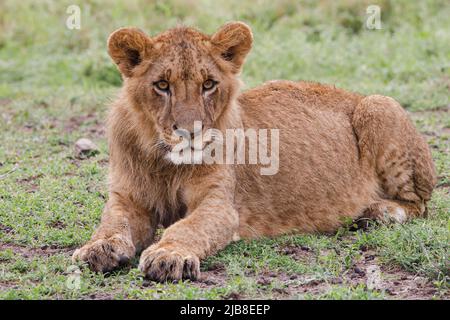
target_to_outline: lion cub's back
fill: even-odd
[[[239,103],[243,111],[242,115],[245,127],[273,127],[280,121],[279,125],[283,127],[289,123],[290,119],[295,120],[295,114],[300,112],[319,111],[330,111],[343,113],[350,116],[354,108],[363,97],[362,95],[340,89],[330,85],[326,85],[318,83],[301,81],[297,82],[282,80],[276,80],[267,82],[260,86],[248,90],[242,93],[238,98]]]

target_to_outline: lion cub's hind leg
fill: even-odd
[[[364,97],[355,109],[352,122],[357,137],[360,154],[361,168],[367,176],[374,176],[379,182],[380,195],[382,200],[370,205],[362,215],[361,219],[374,219],[380,221],[389,221],[404,222],[410,217],[426,215],[426,202],[430,199],[436,180],[434,167],[428,145],[416,130],[403,109],[393,98],[377,95]]]
[[[401,224],[407,221],[410,217],[415,216],[420,216],[424,210],[424,206],[417,205],[413,203],[389,200],[380,200],[379,202],[375,202],[367,207],[362,214],[355,222],[358,227],[364,229],[368,227],[371,223],[383,223],[381,224],[399,223]]]

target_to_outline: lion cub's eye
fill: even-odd
[[[209,90],[213,89],[216,85],[217,83],[213,80],[210,79],[206,80],[203,84],[203,89],[205,90]]]
[[[163,80],[156,82],[153,84],[157,87],[156,88],[162,91],[168,91],[169,89],[169,83],[167,81]]]

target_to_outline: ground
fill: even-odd
[[[448,299],[449,266],[450,140],[450,7],[447,1],[293,1],[222,1],[126,1],[80,1],[81,29],[70,30],[66,27],[67,7],[73,1],[22,1],[4,0],[0,5],[0,299],[118,299],[232,299],[253,298],[300,299]],[[145,280],[137,269],[137,259],[127,268],[104,275],[71,265],[70,256],[74,249],[87,241],[98,223],[107,195],[106,176],[108,155],[104,132],[104,119],[108,103],[117,91],[122,79],[107,55],[105,45],[108,34],[118,27],[135,24],[153,35],[180,22],[211,32],[228,20],[244,20],[254,29],[255,42],[242,76],[247,88],[272,79],[309,80],[335,84],[339,87],[367,94],[378,93],[394,97],[408,110],[413,120],[430,144],[439,176],[438,184],[429,207],[429,217],[408,222],[404,225],[374,226],[366,230],[353,231],[350,224],[332,235],[302,235],[235,243],[202,263],[203,277],[201,281],[159,284]],[[98,147],[100,152],[85,159],[75,157],[74,144],[78,138],[90,138]],[[381,30],[366,29],[366,6],[374,3],[381,7]]]

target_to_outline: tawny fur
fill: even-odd
[[[109,271],[127,262],[142,250],[139,267],[149,278],[160,281],[185,278],[198,279],[200,260],[218,251],[235,239],[278,235],[296,232],[333,232],[347,219],[373,219],[402,222],[411,216],[423,216],[436,181],[434,168],[428,145],[417,132],[400,105],[392,98],[376,95],[364,96],[317,83],[282,81],[273,81],[239,94],[239,72],[252,44],[252,33],[244,23],[234,22],[224,26],[211,37],[190,28],[176,28],[152,38],[135,28],[120,29],[111,35],[108,43],[109,53],[123,75],[124,83],[121,93],[111,108],[108,119],[108,137],[110,149],[109,196],[100,225],[89,242],[74,253],[73,259],[87,262],[94,271]],[[276,175],[262,176],[258,165],[176,165],[164,158],[168,146],[173,145],[170,135],[175,126],[191,129],[195,120],[203,121],[206,128],[216,128],[222,131],[228,128],[276,128],[280,130],[280,169]],[[213,92],[202,92],[202,83],[211,78],[218,82]],[[170,84],[170,94],[163,94],[154,83],[162,79]],[[155,231],[159,224],[167,227],[160,241],[153,243]]]

